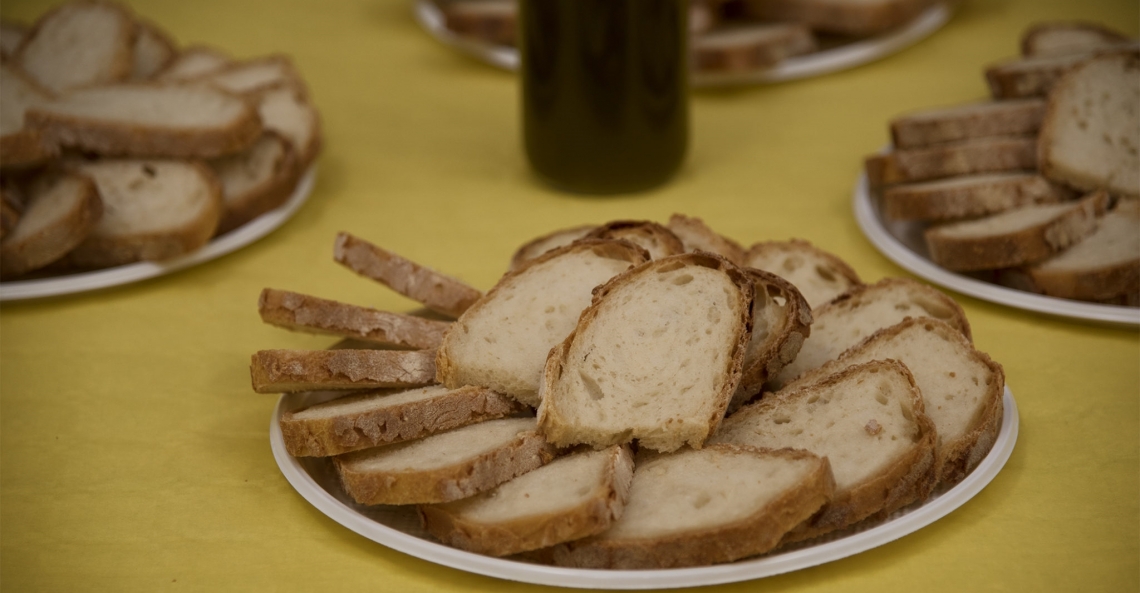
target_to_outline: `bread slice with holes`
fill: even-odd
[[[568,245],[573,242],[584,237],[598,226],[596,225],[581,225],[554,231],[531,240],[519,247],[513,255],[510,263],[509,270],[514,271],[521,267],[523,263],[551,250]]]
[[[809,28],[800,23],[772,23],[754,24],[747,26],[728,26],[715,29],[694,36],[691,42],[694,68],[703,73],[734,73],[749,72],[770,68],[788,58],[818,50],[818,45]]]
[[[253,389],[259,393],[274,393],[338,389],[355,389],[412,387],[428,385],[434,382],[435,370],[435,350],[394,351],[369,349],[363,350],[344,349],[311,351],[310,350],[261,350],[252,356],[250,369]]]
[[[16,66],[5,61],[0,63],[0,169],[26,168],[37,165],[58,155],[60,148],[39,130],[26,126],[24,121],[25,113],[31,108],[50,101],[53,95],[38,85]]]
[[[741,379],[728,409],[730,413],[759,393],[764,383],[793,361],[810,333],[812,318],[810,306],[797,289],[789,282],[774,274],[746,267],[745,272],[753,284],[752,319],[752,331],[745,354]]]
[[[293,292],[266,288],[260,294],[258,307],[261,318],[264,322],[291,330],[351,338],[390,348],[405,349],[434,349],[439,347],[450,323],[426,318],[387,312]]]
[[[268,130],[253,146],[242,152],[212,160],[208,162],[221,184],[224,210],[216,233],[220,235],[242,226],[262,215],[279,207],[288,201],[296,187],[301,174],[296,155],[290,143],[274,132]]]
[[[960,176],[936,181],[902,184],[884,188],[882,194],[882,208],[884,216],[890,220],[912,220],[939,222],[986,216],[1029,205],[1052,204],[1073,199],[1078,194],[1063,185],[1052,182],[1033,172],[1016,172]]]
[[[898,149],[920,148],[943,143],[998,136],[1019,136],[1036,135],[1045,113],[1045,101],[1037,98],[1016,100],[978,102],[909,113],[891,120],[890,129],[893,146]]]
[[[132,50],[136,33],[133,16],[126,8],[116,3],[88,1],[65,2],[38,20],[16,53],[15,60],[36,82],[53,93],[60,93],[82,87],[124,81],[131,73],[133,54]]]
[[[812,308],[818,307],[852,288],[862,284],[858,274],[844,261],[836,255],[819,248],[802,239],[791,239],[787,241],[775,241],[759,242],[751,246],[745,256],[744,265],[778,275],[793,284]]]
[[[43,267],[60,259],[85,239],[102,215],[102,204],[93,182],[86,177],[77,174],[48,172],[40,175],[30,183],[26,193],[28,200],[13,231],[0,242],[0,276],[10,277]]]
[[[691,217],[680,214],[673,214],[666,225],[682,242],[687,252],[703,251],[719,255],[727,259],[734,264],[740,265],[744,257],[744,249],[736,242],[715,232],[701,218]]]
[[[337,456],[334,461],[340,481],[346,492],[359,504],[376,505],[435,504],[466,498],[495,487],[518,476],[541,467],[553,459],[558,452],[536,432],[534,417],[489,420],[407,442],[382,446]]]
[[[622,240],[628,241],[644,249],[648,252],[651,259],[657,259],[686,252],[684,246],[679,238],[663,225],[650,221],[619,220],[609,222],[588,232],[583,238]]]
[[[434,385],[415,389],[371,391],[351,394],[306,408],[284,414],[279,423],[286,448],[291,455],[302,457],[324,457],[422,438],[428,435],[510,415],[520,412],[524,409],[509,398],[485,389],[470,386],[456,389]]]
[[[540,431],[557,446],[583,443],[598,447],[638,440],[640,446],[658,451],[673,451],[686,444],[698,448],[717,427],[739,383],[751,329],[753,283],[743,271],[718,255],[694,253],[654,260],[623,273],[596,290],[592,304],[583,313],[574,331],[550,352],[542,378],[538,416]]]
[[[638,461],[624,513],[612,527],[598,535],[556,546],[552,552],[555,565],[579,568],[628,569],[659,569],[711,565],[761,554],[775,548],[787,532],[809,518],[831,498],[835,485],[828,460],[798,449],[758,449],[745,446],[718,444],[699,450],[687,449]]]
[[[628,496],[633,472],[633,459],[626,446],[612,446],[599,450],[584,450],[560,457],[542,467],[504,483],[493,490],[468,498],[438,505],[425,505],[418,508],[425,530],[445,544],[472,552],[494,556],[504,556],[538,549],[596,534],[606,530],[620,517]]]
[[[936,453],[937,435],[935,425],[925,412],[922,397],[909,369],[895,360],[877,360],[845,369],[813,385],[800,389],[779,391],[747,406],[726,419],[711,442],[773,448],[788,447],[803,449],[829,459],[836,485],[832,500],[818,512],[784,536],[787,542],[803,540],[846,527],[874,515],[882,516],[928,496],[935,486],[940,470]]]
[[[1027,29],[1021,38],[1021,54],[1027,57],[1038,57],[1066,55],[1113,48],[1127,42],[1131,39],[1119,31],[1113,30],[1096,23],[1080,21],[1050,21],[1036,24]]]
[[[894,150],[888,153],[873,155],[865,160],[866,176],[871,187],[881,187],[890,184],[924,181],[973,174],[1035,170],[1037,166],[1037,136],[1001,136],[964,140],[920,148]]]

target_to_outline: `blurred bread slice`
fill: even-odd
[[[1045,113],[1045,100],[1032,98],[1017,100],[980,102],[912,112],[891,120],[890,125],[893,146],[897,149],[919,148],[942,143],[997,136],[1023,136],[1036,134]]]
[[[1126,35],[1096,23],[1080,21],[1052,21],[1035,24],[1024,32],[1021,42],[1021,54],[1027,57],[1038,57],[1073,54],[1116,47],[1131,40]]]
[[[657,259],[685,252],[684,246],[679,238],[664,226],[652,221],[619,220],[609,222],[588,232],[583,238],[626,240],[646,250],[649,254],[651,259]]]
[[[433,384],[435,374],[435,350],[398,351],[394,350],[284,350],[261,350],[253,355],[250,368],[253,390],[259,393],[274,393],[342,389],[360,389],[414,387]]]
[[[301,174],[292,145],[272,131],[267,131],[253,146],[242,152],[212,160],[208,162],[222,186],[224,212],[217,230],[219,235],[239,227],[265,213],[275,209],[288,201],[296,187]]]
[[[862,283],[856,272],[844,261],[836,255],[821,249],[802,239],[792,239],[787,241],[776,241],[758,242],[750,247],[744,258],[744,265],[778,275],[792,283],[812,308],[818,307],[854,287]]]
[[[125,80],[131,73],[136,30],[133,15],[121,5],[109,2],[78,0],[62,4],[45,14],[37,21],[16,53],[15,60],[37,83],[53,93],[60,93],[82,87],[104,84]]]
[[[11,277],[40,268],[60,259],[85,239],[101,216],[103,208],[94,184],[89,178],[77,174],[48,172],[40,175],[30,183],[26,194],[28,199],[13,231],[0,242],[0,275]]]
[[[581,225],[557,230],[531,240],[517,249],[512,257],[509,269],[514,272],[525,262],[551,250],[567,245],[583,237],[595,229],[598,225]]]
[[[28,32],[27,25],[4,19],[0,19],[0,58],[8,60],[13,58],[17,50],[26,37]]]
[[[854,36],[866,36],[882,33],[908,23],[934,3],[930,0],[744,0],[746,14],[756,18],[773,21],[802,23],[817,31]]]
[[[258,93],[273,87],[287,86],[304,93],[304,84],[289,57],[282,53],[240,62],[231,63],[199,79],[210,83],[232,93],[245,95]]]
[[[272,88],[261,93],[257,103],[257,111],[265,128],[278,133],[292,144],[297,156],[300,169],[304,171],[312,164],[320,150],[321,144],[321,129],[319,116],[316,110],[308,101],[303,90],[291,85],[285,85]]]
[[[870,186],[874,188],[897,183],[924,181],[964,175],[998,172],[1015,172],[1037,169],[1037,136],[1000,136],[956,141],[923,148],[896,150],[866,158],[866,172]]]
[[[223,69],[229,65],[232,61],[229,55],[222,51],[212,47],[200,45],[192,45],[183,49],[161,70],[156,74],[155,79],[171,82],[194,80]]]
[[[683,243],[687,252],[703,251],[719,255],[727,259],[734,264],[740,265],[744,257],[744,249],[736,242],[715,232],[700,218],[690,217],[680,214],[673,214],[666,225]]]
[[[157,25],[144,19],[136,19],[136,36],[132,51],[132,66],[130,80],[147,80],[152,78],[170,64],[178,53],[177,45],[164,30]]]
[[[1124,53],[1135,52],[1140,45],[1135,41],[1129,41],[1118,46],[1077,53],[1026,57],[1008,60],[992,65],[985,70],[985,77],[993,99],[1004,100],[1035,97],[1047,97],[1051,89],[1064,74],[1073,68],[1102,54]]]
[[[15,227],[24,209],[25,198],[21,188],[9,178],[0,177],[0,240],[7,236]]]
[[[28,109],[50,101],[52,97],[48,91],[40,87],[16,66],[4,60],[0,65],[0,168],[8,169],[17,168],[25,168],[39,164],[58,155],[59,147],[38,130],[25,125],[25,114]]]
[[[690,45],[695,68],[702,72],[727,72],[734,73],[754,71],[769,68],[790,57],[815,51],[818,47],[815,38],[806,26],[796,23],[771,23],[714,29],[693,37]]]
[[[458,36],[476,39],[490,44],[512,46],[516,45],[518,4],[513,0],[464,0],[443,3],[442,8],[445,27]]]
[[[998,173],[960,176],[940,180],[896,185],[884,188],[882,194],[882,207],[885,218],[895,220],[945,221],[985,216],[1028,205],[1057,203],[1075,198],[1076,193],[1062,185],[1054,183],[1035,173]]]

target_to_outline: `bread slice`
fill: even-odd
[[[315,160],[321,148],[321,128],[319,115],[316,110],[308,101],[303,90],[295,85],[285,85],[271,88],[262,92],[258,100],[257,111],[266,129],[277,132],[292,144],[296,152],[301,170],[306,170]]]
[[[126,83],[78,90],[50,102],[32,107],[26,114],[27,125],[38,129],[62,145],[106,155],[126,155],[150,157],[212,158],[249,148],[262,134],[262,125],[254,108],[239,97],[204,85],[144,83]]]
[[[970,340],[971,330],[963,310],[955,301],[939,291],[922,283],[905,278],[886,278],[874,284],[856,287],[825,305],[813,310],[812,330],[795,360],[780,371],[771,383],[771,389],[777,389],[804,373],[838,357],[841,353],[879,330],[893,325],[911,317],[930,317],[946,322]]]
[[[22,214],[24,206],[21,191],[14,183],[10,183],[6,180],[0,178],[0,241],[8,236],[15,228]]]
[[[266,288],[261,293],[258,304],[260,316],[264,322],[291,330],[353,338],[392,348],[407,349],[437,349],[450,323],[413,316],[387,312],[297,293]]]
[[[805,374],[784,388],[789,391],[806,388],[843,369],[875,360],[894,359],[904,364],[911,372],[922,396],[926,413],[934,423],[938,437],[938,454],[941,471],[939,482],[946,484],[956,483],[970,473],[988,453],[996,440],[1003,416],[1004,370],[985,353],[977,351],[954,327],[932,318],[911,318],[875,333],[834,360]]]
[[[53,93],[60,93],[81,87],[125,80],[131,74],[135,27],[133,16],[121,5],[108,2],[79,0],[62,4],[39,19],[17,52],[15,60],[36,82]]]
[[[538,413],[539,430],[557,446],[582,443],[598,447],[638,440],[640,446],[658,451],[672,451],[686,444],[699,449],[721,420],[738,385],[751,328],[752,282],[737,266],[714,254],[692,253],[647,262],[620,275],[596,290],[593,302],[582,315],[574,331],[549,353],[543,376]]]
[[[1027,29],[1021,40],[1021,54],[1027,57],[1039,57],[1071,54],[1113,48],[1130,40],[1126,35],[1096,23],[1080,21],[1050,21],[1036,24]]]
[[[809,28],[799,23],[773,23],[769,24],[752,24],[748,26],[732,26],[714,29],[693,37],[691,43],[694,68],[702,72],[725,72],[732,73],[747,72],[769,68],[788,58],[818,50],[818,45]]]
[[[1045,112],[1045,100],[1037,98],[1016,100],[980,102],[915,112],[893,119],[890,124],[893,146],[897,149],[921,148],[937,144],[997,136],[1019,136],[1036,135]]]
[[[17,67],[5,61],[0,63],[0,168],[8,169],[35,166],[59,154],[59,147],[40,132],[25,125],[24,118],[28,109],[51,100],[51,95],[47,90],[40,87]]]
[[[149,80],[170,64],[178,53],[177,45],[163,29],[153,23],[143,19],[136,19],[136,36],[132,51],[132,67],[129,79],[134,80]]]
[[[681,240],[687,252],[703,251],[719,255],[727,259],[734,264],[741,265],[744,257],[744,249],[736,242],[715,232],[699,218],[673,213],[666,227],[671,231]]]
[[[279,424],[287,451],[292,455],[300,457],[324,457],[417,439],[436,433],[507,416],[520,412],[523,408],[509,398],[485,389],[470,386],[452,390],[436,385],[421,388],[399,391],[386,390],[352,394],[283,415]]]
[[[684,246],[679,238],[663,225],[650,221],[619,220],[607,223],[588,232],[583,238],[626,240],[644,249],[648,252],[651,259],[658,259],[672,255],[680,254],[685,252]]]
[[[622,516],[611,528],[595,536],[558,545],[553,550],[554,564],[580,568],[632,569],[657,569],[707,565],[728,562],[766,552],[778,546],[784,534],[809,518],[831,498],[835,485],[828,460],[802,450],[784,449],[773,450],[721,444],[697,450],[688,449],[642,461],[636,465],[628,501]]]
[[[28,27],[21,23],[4,19],[0,19],[0,57],[5,61],[13,59],[17,50],[27,36],[28,32]]]
[[[272,87],[287,86],[304,92],[304,84],[289,57],[282,53],[241,62],[231,63],[216,71],[208,74],[200,79],[234,94],[253,95]]]
[[[1116,195],[1140,198],[1140,105],[1140,53],[1107,54],[1078,66],[1058,82],[1049,97],[1049,107],[1043,123],[1038,145],[1041,174],[1046,177],[1085,191],[1103,188]]]
[[[802,239],[792,239],[787,241],[775,241],[759,242],[751,246],[745,256],[744,265],[778,275],[793,284],[812,308],[818,307],[854,287],[862,284],[858,275],[848,264],[836,255],[821,249]]]
[[[527,261],[554,249],[565,246],[583,237],[596,228],[598,225],[582,225],[558,230],[536,238],[518,248],[512,257],[509,270],[514,271],[521,267],[523,263]]]
[[[752,319],[751,335],[745,354],[741,379],[728,409],[730,413],[761,391],[763,384],[796,358],[803,343],[810,334],[810,326],[812,322],[811,308],[797,289],[789,282],[774,274],[756,269],[744,269],[753,284]]]
[[[647,260],[649,255],[643,250],[623,241],[583,240],[528,261],[517,271],[507,273],[487,295],[471,306],[448,331],[439,350],[436,379],[446,386],[479,385],[507,394],[528,405],[536,407],[540,404],[539,390],[547,353],[573,331],[583,310],[590,304],[592,291],[613,277]]]
[[[985,76],[992,98],[1002,100],[1036,97],[1046,97],[1056,82],[1069,70],[1101,54],[1136,51],[1137,43],[1129,42],[1119,46],[1080,53],[1019,58],[998,63],[985,69]]]
[[[542,466],[554,458],[556,451],[536,432],[534,418],[506,418],[486,421],[449,431],[431,435],[418,440],[345,454],[333,459],[344,490],[358,503],[368,505],[385,504],[391,505],[444,503],[475,495]]]
[[[185,48],[174,57],[166,67],[159,71],[155,77],[156,79],[169,82],[194,80],[223,69],[233,62],[229,55],[222,51],[208,46],[194,45]]]
[[[0,275],[10,277],[43,267],[61,258],[84,239],[102,215],[102,203],[91,180],[81,175],[45,173],[32,182],[27,194],[29,199],[12,233],[0,243]]]
[[[866,173],[871,187],[879,187],[890,184],[931,180],[955,176],[997,172],[1010,172],[1032,170],[1037,167],[1037,136],[1007,137],[1003,136],[967,140],[942,144],[926,148],[898,150],[866,158]]]
[[[103,204],[103,215],[88,237],[68,255],[68,262],[79,267],[104,267],[143,261],[165,260],[194,251],[206,244],[213,235],[221,214],[221,192],[215,179],[206,166],[199,162],[140,159],[95,161],[75,166],[77,170],[93,179]]]
[[[745,10],[748,15],[765,20],[802,23],[817,31],[860,37],[882,33],[908,23],[933,4],[932,0],[745,0]]]
[[[309,351],[287,350],[262,350],[253,355],[251,362],[251,376],[253,388],[257,393],[274,393],[317,390],[410,387],[427,385],[434,382],[435,368],[435,350],[398,351],[380,350],[356,350],[342,349]]]
[[[772,448],[789,447],[803,449],[829,459],[836,486],[832,500],[817,513],[785,536],[787,542],[798,541],[843,528],[874,515],[884,515],[930,495],[939,475],[936,452],[936,427],[925,412],[922,397],[911,374],[905,366],[895,360],[877,360],[845,369],[809,387],[777,392],[743,408],[725,420],[711,442]]]
[[[633,462],[629,449],[623,446],[613,446],[599,451],[587,450],[560,457],[541,467],[476,496],[443,504],[418,506],[425,529],[445,544],[473,552],[494,556],[504,556],[538,549],[596,534],[607,529],[620,517],[628,495],[633,472]]]
[[[275,209],[288,201],[296,187],[301,173],[296,155],[290,143],[272,131],[266,131],[252,147],[240,153],[212,160],[208,163],[221,183],[224,211],[216,233],[220,235],[243,225],[265,213]]]
[[[1054,183],[1035,173],[998,173],[960,176],[936,181],[902,184],[884,188],[882,195],[882,208],[884,216],[889,220],[947,221],[985,216],[1028,205],[1057,203],[1075,198],[1077,194],[1064,186]]]
[[[942,267],[956,271],[969,271],[1012,267],[1041,261],[1077,243],[1096,229],[1099,219],[1107,209],[1108,197],[1104,191],[1092,193],[1078,201],[1024,206],[984,218],[950,223],[929,228],[924,234],[931,260]]]
[[[486,43],[513,47],[516,43],[517,31],[517,5],[515,0],[466,0],[457,2],[446,2],[442,6],[445,27],[458,36],[473,38]]]

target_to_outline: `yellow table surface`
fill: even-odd
[[[1015,54],[1020,33],[1035,20],[1080,18],[1099,21],[1136,35],[1140,20],[1136,1],[980,0],[964,2],[942,31],[897,55],[846,72],[785,84],[693,93],[690,155],[675,181],[649,194],[599,199],[565,195],[540,186],[530,174],[521,150],[516,78],[447,49],[419,30],[408,1],[168,1],[134,2],[137,12],[165,26],[179,42],[212,44],[242,58],[287,51],[304,74],[323,119],[324,144],[315,191],[296,217],[270,236],[229,256],[166,277],[87,294],[4,304],[0,310],[0,587],[7,591],[342,590],[391,592],[547,589],[460,572],[390,550],[342,527],[306,503],[281,476],[269,450],[268,428],[277,396],[251,392],[248,365],[251,353],[266,348],[324,348],[334,340],[263,326],[255,308],[261,288],[276,287],[394,311],[410,310],[414,303],[337,265],[331,259],[334,234],[347,230],[484,289],[493,286],[516,246],[538,234],[573,224],[624,218],[664,220],[674,211],[695,215],[740,243],[800,236],[844,257],[866,281],[909,275],[878,252],[861,234],[852,215],[851,194],[864,157],[886,143],[888,118],[906,111],[986,97],[982,67]],[[720,591],[1137,591],[1140,584],[1140,341],[1137,330],[1043,316],[954,294],[970,317],[977,347],[1002,364],[1020,410],[1020,435],[1009,463],[991,484],[959,510],[916,533],[856,556],[785,575],[706,589]],[[31,22],[51,3],[8,0],[0,9],[5,18]]]

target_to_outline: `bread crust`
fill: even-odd
[[[447,29],[460,36],[471,37],[487,43],[506,46],[516,46],[517,28],[517,12],[512,1],[505,2],[484,1],[480,2],[446,2],[441,6]]]
[[[73,173],[61,172],[48,174],[40,183],[51,184],[64,182],[76,184],[79,197],[70,209],[52,223],[33,234],[19,239],[13,238],[0,244],[0,275],[7,277],[17,276],[26,272],[40,268],[60,259],[82,242],[102,215],[102,204],[93,182],[87,177]]]
[[[708,31],[694,37],[691,42],[694,68],[702,72],[747,72],[769,68],[788,58],[817,50],[818,46],[814,37],[806,26],[794,23],[782,23],[769,25],[776,33],[742,40],[728,45],[717,38],[718,33],[735,34],[732,28]],[[740,28],[741,32],[756,31],[755,28]]]
[[[274,393],[331,389],[347,389],[409,387],[428,385],[434,382],[435,370],[435,350],[398,351],[342,349],[336,350],[301,351],[295,350],[262,350],[253,355],[250,368],[253,390],[259,393]]]
[[[600,239],[625,240],[646,249],[653,259],[684,253],[685,249],[680,239],[666,227],[655,222],[644,220],[615,220],[607,223],[588,232],[583,239]],[[654,248],[652,250],[646,244]]]
[[[667,228],[680,238],[687,251],[703,251],[717,254],[725,258],[735,265],[743,265],[745,250],[736,242],[717,233],[707,226],[702,219],[695,217],[690,217],[680,214],[673,214],[668,221]]]
[[[836,278],[835,295],[830,298],[822,298],[827,295],[816,295],[805,287],[796,287],[812,307],[817,307],[855,286],[862,285],[862,280],[851,266],[836,255],[815,246],[807,240],[793,238],[786,241],[763,241],[754,243],[745,254],[744,265],[756,268],[754,260],[770,253],[795,253],[802,254],[818,263],[822,261],[826,266],[826,271]],[[782,277],[779,270],[765,270]]]
[[[271,137],[282,146],[283,152],[272,175],[240,196],[225,196],[222,216],[215,235],[222,235],[249,222],[263,214],[275,209],[288,201],[296,188],[303,172],[300,168],[296,152],[290,143],[275,132],[267,130],[262,135]],[[215,161],[209,164],[220,175],[219,162]],[[227,158],[242,158],[236,155]]]
[[[756,334],[759,330],[753,315],[753,334],[746,352],[740,381],[728,408],[728,414],[759,393],[764,383],[795,358],[804,342],[809,337],[812,320],[811,307],[796,287],[776,274],[752,268],[745,268],[744,272],[752,281],[754,289],[753,310],[757,303],[766,302],[766,307],[780,306],[772,303],[775,296],[784,300],[783,312],[777,325],[765,327],[767,336],[754,349],[750,344],[756,340]]]
[[[746,13],[754,17],[767,20],[805,23],[815,30],[845,35],[866,36],[884,32],[904,24],[915,18],[932,4],[932,0],[894,0],[875,3],[859,2],[840,2],[820,0],[746,0],[745,5]]]
[[[907,290],[911,291],[936,303],[938,307],[945,308],[940,316],[924,315],[947,323],[961,333],[966,339],[972,343],[972,332],[969,322],[963,309],[956,301],[938,290],[920,282],[906,278],[885,278],[873,284],[857,286],[824,306],[828,308],[850,308],[858,306],[864,298],[868,298],[879,290],[886,289],[894,285],[905,286]],[[824,312],[823,308],[818,308],[815,313],[816,319]]]
[[[1045,102],[1039,99],[995,102],[963,105],[961,111],[950,109],[940,109],[937,117],[923,111],[894,118],[889,124],[893,146],[899,149],[909,149],[927,147],[938,144],[987,137],[1036,135],[1045,112]]]
[[[865,164],[869,184],[874,187],[906,182],[924,181],[969,174],[1034,170],[1037,165],[1037,136],[1019,137],[994,137],[948,143],[925,148],[901,150],[871,156],[866,159]]]
[[[451,323],[387,312],[293,292],[266,288],[260,294],[258,305],[260,316],[264,322],[291,330],[319,334],[340,336],[369,342],[383,346],[402,349],[437,349]]]
[[[985,71],[985,77],[993,98],[999,100],[1039,97],[1047,97],[1055,84],[1069,71],[1079,65],[1100,55],[1124,53],[1133,53],[1138,50],[1135,42],[1126,42],[1121,47],[1107,48],[1080,53],[1038,58],[1026,58],[1010,60],[988,67]]]
[[[552,249],[570,244],[574,241],[583,237],[598,226],[596,225],[580,225],[559,230],[534,238],[518,248],[513,255],[510,263],[509,270],[514,271],[521,267],[524,262],[534,258]],[[555,247],[546,247],[552,243]]]
[[[1000,179],[980,177],[976,183],[955,185],[951,187],[937,186],[938,182],[895,185],[883,189],[883,215],[890,220],[946,221],[976,217],[997,213],[1024,205],[1061,202],[1076,197],[1076,193],[1039,175],[1027,173]]]

